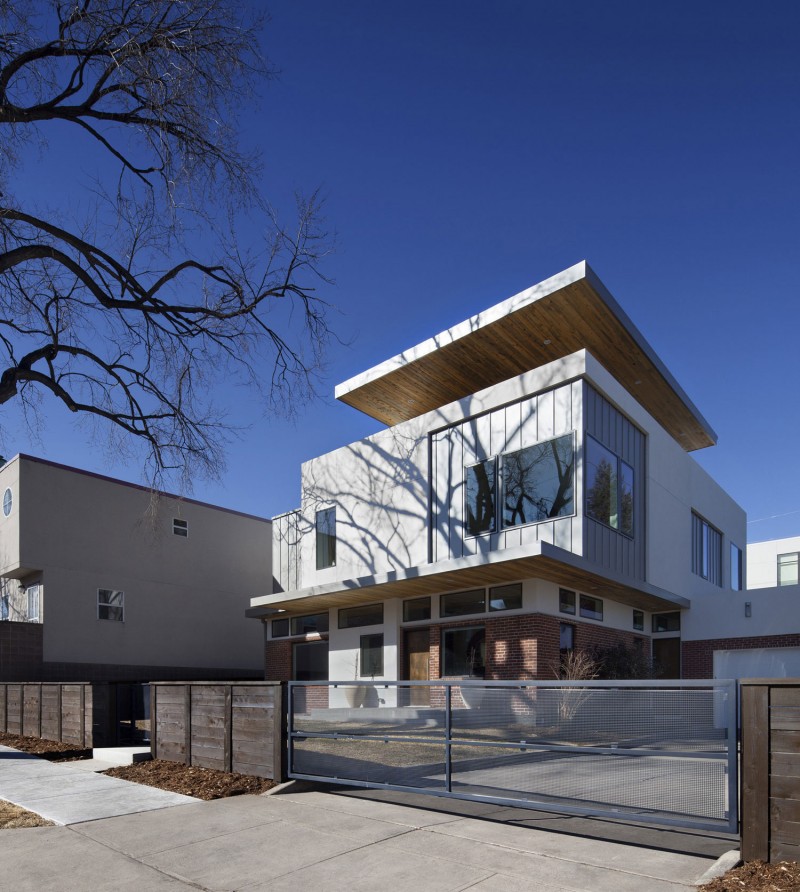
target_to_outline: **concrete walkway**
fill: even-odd
[[[0,745],[0,797],[36,813],[57,824],[65,825],[196,802],[194,798],[128,782],[76,767],[79,763],[52,763],[38,757]]]
[[[142,811],[138,785],[120,781],[129,791],[117,793],[117,808],[127,796],[130,813],[115,817],[101,816],[63,826],[0,831],[0,888],[22,892],[82,892],[170,890],[356,890],[390,889],[394,892],[437,892],[447,890],[574,892],[686,892],[723,853],[737,846],[730,837],[643,827],[399,793],[316,787],[280,795],[242,796],[205,803],[178,796],[184,805],[149,805]],[[49,807],[56,798],[85,797],[77,780],[94,775],[62,765],[48,765],[52,784],[61,784],[60,793],[27,800]],[[37,776],[26,760],[12,760],[19,774],[8,768],[9,758],[0,773],[0,798],[21,800],[26,782]],[[69,777],[77,790],[69,792]]]

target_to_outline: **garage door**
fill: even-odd
[[[723,679],[764,678],[800,678],[800,647],[787,647],[785,648],[758,648],[714,651],[713,662],[714,677]]]

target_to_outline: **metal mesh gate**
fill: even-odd
[[[736,682],[715,680],[654,682],[383,682],[367,685],[350,682],[289,683],[289,776],[353,785],[397,789],[530,807],[558,812],[621,817],[633,820],[735,832],[737,828]]]

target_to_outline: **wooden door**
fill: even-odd
[[[407,629],[404,633],[405,669],[404,677],[408,680],[417,681],[426,681],[430,680],[429,667],[430,650],[429,645],[429,631],[426,627],[422,629]],[[408,705],[427,706],[430,702],[430,693],[428,688],[422,687],[413,687],[409,689]]]
[[[680,679],[681,651],[681,638],[666,638],[664,639],[653,639],[652,644],[653,661],[656,672],[656,677],[664,679]]]

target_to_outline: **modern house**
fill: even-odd
[[[680,676],[684,618],[707,599],[735,594],[744,586],[746,522],[743,510],[694,460],[691,453],[715,445],[714,431],[589,266],[582,262],[336,387],[336,398],[372,416],[383,428],[376,434],[303,464],[300,508],[273,520],[275,590],[253,598],[248,614],[267,624],[266,667],[268,678],[324,679],[553,678],[568,651],[617,644],[652,654],[665,677]]]
[[[264,589],[271,577],[271,521],[175,496],[24,455],[18,455],[0,467],[0,681],[68,680],[73,681],[235,678],[263,676],[263,631],[242,615],[242,600]]]

